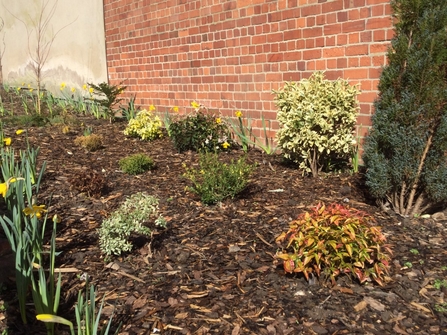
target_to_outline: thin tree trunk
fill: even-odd
[[[431,146],[432,141],[433,137],[433,132],[431,132],[427,140],[426,145],[422,154],[416,175],[415,180],[412,185],[411,187],[411,191],[407,202],[405,210],[404,215],[409,215],[410,212],[413,212],[413,201],[416,194],[417,189],[419,185],[420,178],[425,161],[427,157],[428,152]],[[417,214],[419,213],[415,213],[413,214]]]

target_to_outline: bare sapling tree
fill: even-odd
[[[3,88],[3,73],[2,62],[4,54],[6,49],[5,39],[5,35],[4,31],[3,34],[2,32],[4,28],[4,22],[3,18],[0,17],[0,34],[2,34],[2,41],[1,39],[0,46],[0,89]]]
[[[32,24],[28,24],[22,19],[10,12],[11,15],[24,24],[27,31],[28,43],[28,51],[31,61],[32,70],[36,80],[37,102],[37,113],[41,115],[41,109],[43,69],[47,62],[55,39],[60,32],[68,26],[77,20],[76,19],[60,28],[56,32],[50,31],[50,25],[56,11],[57,5],[57,0],[50,6],[50,0],[42,0],[40,8],[37,12],[38,13],[37,17],[33,17],[29,16],[29,20]]]

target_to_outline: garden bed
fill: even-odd
[[[57,228],[57,266],[68,271],[63,273],[60,315],[74,321],[73,307],[79,290],[85,286],[85,275],[97,286],[99,297],[105,296],[104,315],[110,315],[114,309],[114,325],[122,321],[121,334],[442,334],[446,334],[447,316],[444,295],[447,291],[447,230],[443,213],[427,218],[407,219],[381,212],[367,196],[362,174],[324,174],[317,178],[303,177],[296,167],[284,163],[280,156],[268,155],[253,149],[247,153],[247,162],[258,164],[247,189],[237,197],[212,206],[204,206],[197,196],[185,190],[189,183],[182,176],[186,166],[197,164],[198,156],[193,152],[177,153],[168,137],[149,142],[123,136],[125,122],[110,123],[87,117],[77,117],[78,121],[62,131],[62,124],[28,128],[26,134],[14,135],[18,127],[5,125],[4,132],[12,138],[14,148],[25,148],[27,140],[32,147],[40,147],[39,162],[48,161],[38,201],[48,205],[50,217],[56,214],[62,219]],[[302,275],[288,275],[273,257],[279,248],[275,240],[300,213],[317,203],[341,203],[365,211],[374,217],[385,233],[393,250],[390,281],[383,287],[370,283],[362,285],[344,276],[339,276],[336,287],[316,282],[309,284]],[[168,220],[167,229],[155,230],[151,240],[135,236],[133,252],[105,260],[99,248],[97,230],[101,224],[127,197],[138,192],[145,192],[160,199],[160,213]],[[0,299],[5,307],[0,313],[0,330],[12,334],[46,333],[43,325],[34,319],[33,308],[29,309],[30,325],[21,324],[15,292],[13,261],[7,247],[2,247],[2,289]],[[107,192],[99,198],[92,198],[73,189],[73,179],[93,171],[101,174],[107,182]],[[126,175],[119,170],[118,160],[133,153],[145,153],[154,159],[156,169],[137,176]],[[94,133],[102,136],[104,145],[99,151],[89,152],[73,143],[86,125],[91,126]],[[228,160],[245,155],[240,149],[221,153],[221,159]],[[66,328],[59,326],[56,333],[64,334]]]

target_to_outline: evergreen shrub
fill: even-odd
[[[372,128],[365,141],[363,158],[366,168],[366,184],[370,192],[384,208],[391,206],[395,212],[405,216],[412,216],[433,209],[447,202],[447,29],[447,8],[445,0],[395,0],[391,2],[395,19],[395,34],[388,52],[388,65],[384,67],[379,84],[379,95],[375,103],[375,113],[372,118]]]
[[[286,82],[283,88],[274,92],[278,109],[277,118],[280,124],[280,128],[277,133],[278,147],[282,150],[284,157],[298,164],[303,173],[311,172],[314,178],[324,169],[328,170],[337,161],[348,161],[355,142],[353,132],[356,122],[356,117],[358,109],[357,96],[360,90],[355,86],[351,86],[346,80],[340,79],[334,81],[326,80],[323,72],[316,72],[308,79],[304,79],[298,83],[294,82]]]

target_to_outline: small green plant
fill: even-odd
[[[446,271],[447,271],[447,266],[441,266],[441,270]]]
[[[101,149],[103,145],[102,136],[94,134],[89,134],[91,135],[77,137],[75,140],[75,144],[82,147],[91,152],[94,151]]]
[[[435,280],[433,284],[433,287],[438,290],[439,290],[444,287],[445,288],[447,288],[447,280],[443,279],[444,280],[436,279]]]
[[[413,266],[412,262],[408,262],[410,261],[404,263],[404,267],[410,268],[414,267]]]
[[[136,95],[135,95],[130,98],[130,99],[127,106],[121,106],[120,108],[121,114],[125,117],[127,121],[129,121],[136,118],[137,114],[140,110],[140,107],[136,107],[135,105]]]
[[[186,171],[183,176],[190,180],[193,186],[187,188],[201,197],[201,201],[206,204],[214,204],[226,198],[233,198],[238,194],[245,189],[249,181],[249,178],[253,171],[255,166],[246,163],[245,158],[241,158],[236,161],[232,160],[231,163],[227,164],[220,161],[217,153],[212,153],[206,152],[199,155],[199,169],[185,167]]]
[[[229,130],[227,125],[218,117],[206,113],[206,108],[202,106],[195,106],[196,113],[188,116],[184,119],[174,122],[169,125],[169,133],[175,147],[179,152],[182,152],[190,150],[195,151],[222,151],[231,147],[231,140],[229,136]]]
[[[443,313],[447,312],[447,302],[443,303],[437,304],[436,303],[434,309],[438,312]]]
[[[414,254],[415,255],[419,255],[419,251],[416,249],[410,249],[410,253]]]
[[[97,314],[96,313],[96,296],[95,287],[91,284],[88,292],[88,287],[86,284],[86,291],[85,298],[81,291],[80,291],[78,295],[78,300],[75,309],[76,320],[78,331],[78,335],[82,335],[86,334],[95,335],[99,334],[104,335],[109,334],[113,316],[113,313],[110,317],[106,327],[101,330],[100,321],[101,316],[104,303],[105,295],[103,298],[99,307]],[[120,326],[114,333],[114,334],[118,334]]]
[[[103,109],[103,110],[111,121],[113,121],[115,117],[115,112],[113,109],[114,106],[119,103],[122,99],[117,97],[124,92],[127,86],[115,85],[111,85],[105,82],[104,82],[97,85],[90,83],[87,84],[94,90],[94,94],[100,97],[93,100],[100,105]]]
[[[121,170],[128,174],[135,175],[143,173],[154,168],[154,162],[152,158],[144,154],[138,153],[140,154],[134,154],[130,156],[124,158],[119,161],[119,165]]]
[[[359,92],[358,88],[350,85],[346,80],[339,79],[335,81],[325,80],[323,72],[316,72],[309,79],[305,79],[298,83],[289,82],[280,90],[274,91],[276,103],[278,109],[277,118],[280,123],[280,128],[277,133],[278,144],[285,157],[299,164],[299,168],[305,173],[311,172],[313,177],[317,177],[319,172],[332,166],[335,161],[347,162],[350,157],[354,140],[353,131],[356,124],[356,119],[358,108],[357,96]]]
[[[113,317],[113,313],[110,317],[105,328],[101,328],[100,322],[102,311],[104,304],[104,296],[99,307],[98,312],[96,312],[96,293],[93,285],[90,286],[90,290],[88,292],[88,285],[86,285],[86,290],[85,299],[81,289],[81,291],[79,291],[77,303],[75,306],[75,313],[77,328],[77,335],[108,335],[110,331]],[[72,322],[66,319],[53,314],[39,314],[35,317],[40,321],[52,324],[57,323],[64,324],[70,328],[71,335],[75,335],[75,331]],[[120,329],[119,325],[114,334],[117,335]]]
[[[235,115],[239,122],[235,123],[230,119],[227,120],[235,137],[237,137],[239,142],[241,145],[244,152],[248,151],[250,145],[251,145],[260,149],[268,155],[272,155],[276,152],[276,148],[273,144],[273,139],[269,138],[267,129],[266,122],[263,115],[261,117],[264,136],[264,143],[262,143],[262,140],[255,136],[252,130],[251,121],[248,117],[245,123],[243,119],[243,115],[241,111],[236,111]]]
[[[101,251],[108,256],[114,254],[119,255],[132,249],[132,243],[128,241],[132,234],[139,234],[151,236],[151,229],[144,224],[155,217],[155,226],[166,227],[166,220],[160,215],[158,215],[158,199],[152,196],[141,193],[136,193],[128,198],[119,208],[103,221],[99,230],[99,242]]]
[[[136,115],[136,117],[130,120],[124,132],[125,135],[137,137],[141,138],[141,139],[150,141],[161,137],[162,135],[161,126],[162,128],[162,123],[159,117],[153,114],[151,110],[144,110],[139,111]]]
[[[382,286],[388,273],[391,250],[385,243],[386,239],[378,227],[373,225],[374,219],[361,211],[338,204],[331,204],[327,206],[319,204],[310,211],[300,215],[297,220],[291,222],[289,231],[283,233],[277,238],[277,242],[286,242],[285,251],[277,251],[276,258],[283,261],[284,270],[289,273],[302,273],[309,280],[310,274],[319,277],[323,275],[324,279],[330,279],[335,285],[335,278],[340,275],[345,274],[358,279],[362,283],[372,280]]]

